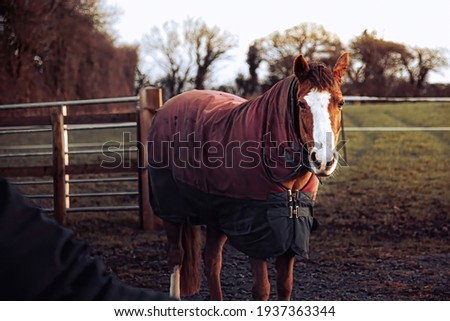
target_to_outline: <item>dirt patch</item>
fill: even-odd
[[[310,259],[296,261],[293,300],[447,300],[450,296],[450,263],[447,215],[435,215],[426,222],[400,219],[397,225],[376,214],[361,211],[357,217],[347,217],[345,213],[327,213],[319,207],[316,214],[321,220],[322,226],[312,235]],[[116,213],[73,216],[70,225],[76,230],[78,237],[90,243],[92,254],[102,257],[110,270],[126,283],[167,292],[169,284],[169,272],[167,268],[164,231],[146,232],[139,229],[138,220],[135,214],[122,215]],[[249,259],[227,244],[224,250],[224,261],[221,279],[225,300],[251,300],[251,277]],[[275,272],[273,260],[269,260],[269,274],[271,282],[271,300],[276,299],[275,290]],[[192,300],[208,300],[208,294],[205,277],[199,294],[185,299]],[[332,217],[339,217],[339,221]]]
[[[320,229],[312,234],[309,260],[297,261],[295,271],[294,300],[448,300],[450,296],[450,244],[449,240],[450,180],[448,169],[450,131],[421,132],[413,131],[386,132],[346,131],[348,157],[336,171],[336,175],[326,180],[319,190],[316,216],[322,224]],[[70,214],[70,225],[76,230],[78,238],[87,241],[90,245],[92,254],[102,257],[109,269],[129,284],[167,292],[169,281],[163,232],[145,232],[139,229],[137,213]],[[345,107],[345,123],[347,127],[407,126],[448,127],[448,104],[419,104],[382,104]],[[222,276],[223,291],[225,300],[250,300],[251,279],[248,259],[230,246],[225,246]],[[89,143],[98,142],[99,146],[108,141],[121,141],[127,131],[119,128],[99,131],[76,131],[70,135],[71,143]],[[124,186],[118,183],[101,183],[71,184],[71,193],[126,191],[131,193],[138,190],[136,181]],[[137,205],[137,196],[117,197],[71,198],[72,206],[90,206]],[[10,146],[50,144],[49,134],[38,133],[31,135],[0,135],[0,145]],[[52,185],[28,184],[20,186],[25,194],[48,194],[53,192]],[[30,158],[4,158],[1,165],[5,167],[30,166]],[[70,164],[87,164],[100,161],[96,155],[79,155],[80,159],[71,156]],[[200,294],[187,299],[203,300],[208,298],[205,279]],[[36,157],[32,162],[34,166],[51,164],[51,158]],[[275,298],[273,261],[269,263],[272,286],[271,300]],[[44,207],[51,207],[53,202],[39,203]],[[90,177],[72,175],[71,179]],[[0,152],[9,154],[9,148]]]

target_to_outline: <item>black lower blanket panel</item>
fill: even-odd
[[[290,249],[297,255],[306,257],[309,249],[309,238],[313,223],[313,207],[314,203],[310,194],[298,191],[294,198],[288,192],[270,193],[266,200],[255,200],[239,199],[205,193],[195,188],[174,180],[171,171],[166,169],[157,169],[149,167],[151,187],[151,203],[156,214],[164,220],[176,223],[203,224],[215,227],[227,235],[229,242],[238,250],[251,257],[261,259],[280,256]],[[157,181],[157,187],[153,183]]]

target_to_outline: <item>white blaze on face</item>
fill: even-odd
[[[304,98],[310,107],[313,120],[313,136],[315,147],[317,161],[321,163],[320,168],[315,168],[314,170],[319,172],[325,170],[326,163],[332,160],[334,155],[334,134],[331,127],[331,122],[328,110],[328,106],[330,101],[331,96],[329,92],[325,91],[319,91],[316,89],[312,89]]]

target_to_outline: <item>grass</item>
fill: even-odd
[[[348,159],[348,166],[342,166],[321,187],[318,198],[318,212],[328,227],[325,231],[330,234],[341,233],[342,238],[331,238],[337,246],[354,241],[372,244],[375,240],[402,242],[407,246],[416,247],[419,239],[430,238],[443,243],[441,249],[448,251],[449,247],[444,241],[448,236],[448,214],[450,210],[450,177],[448,172],[450,135],[450,131],[432,132],[402,131],[370,132],[346,131]],[[346,106],[344,111],[346,127],[450,127],[448,115],[450,104],[427,104],[395,104]],[[419,245],[424,249],[428,246],[424,243]],[[338,228],[333,232],[333,226]]]
[[[390,194],[395,195],[402,193],[420,194],[426,197],[440,199],[448,206],[450,201],[449,192],[449,174],[447,170],[449,153],[450,132],[422,132],[413,132],[405,131],[399,132],[347,132],[348,167],[344,167],[337,173],[335,184],[345,184],[350,189],[363,191],[366,195],[370,190],[374,196],[383,191],[382,195]],[[358,123],[362,126],[391,126],[450,127],[450,121],[447,117],[450,106],[441,104],[436,105],[428,104],[423,105],[409,104],[402,104],[398,105],[370,105],[358,107],[351,106],[345,110],[345,122],[349,127],[353,123]]]
[[[450,103],[398,103],[394,104],[377,104],[349,105],[344,106],[345,126],[363,126],[367,127],[384,126],[402,126],[439,127],[450,126],[450,121],[448,117],[448,112],[450,107]]]

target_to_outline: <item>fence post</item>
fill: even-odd
[[[64,156],[64,164],[65,166],[69,166],[69,147],[68,132],[67,125],[63,125],[63,139],[64,146],[63,144]],[[70,185],[69,181],[70,179],[69,174],[65,174],[65,205],[66,209],[70,208]],[[63,118],[67,116],[67,106],[63,105],[61,108],[63,114]]]
[[[345,130],[344,123],[344,113],[342,110],[341,115],[341,131],[342,139],[344,143],[343,147],[344,157],[344,161],[348,163],[347,149],[346,142]]]
[[[65,172],[65,162],[64,129],[64,119],[63,106],[54,109],[51,116],[52,122],[53,146],[53,182],[54,194],[53,198],[54,202],[54,214],[55,218],[59,223],[64,224],[66,223],[66,195]]]
[[[138,170],[139,194],[139,210],[141,227],[146,230],[153,230],[162,227],[162,221],[154,215],[153,211],[150,205],[150,195],[148,171],[148,155],[147,134],[153,115],[162,104],[162,92],[161,88],[147,87],[140,90],[139,95],[139,102],[137,114]]]

